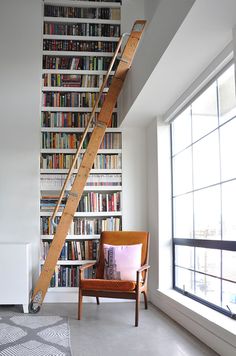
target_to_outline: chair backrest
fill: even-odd
[[[148,263],[149,238],[149,233],[140,231],[104,231],[101,235],[100,241],[99,252],[99,259],[98,263],[97,268],[96,278],[103,278],[104,274],[104,255],[103,244],[116,245],[129,245],[138,244],[142,243],[142,248],[141,265]]]

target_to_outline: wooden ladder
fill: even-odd
[[[51,220],[53,224],[61,202],[63,198],[68,183],[75,167],[84,141],[90,126],[93,121],[95,112],[111,71],[115,60],[118,59],[119,63],[114,75],[112,81],[98,117],[94,124],[94,127],[88,145],[69,193],[65,207],[63,211],[44,264],[40,275],[35,286],[29,306],[29,312],[36,313],[40,310],[56,266],[59,257],[79,203],[87,180],[106,130],[110,122],[111,116],[124,82],[127,73],[131,65],[146,23],[144,20],[136,20],[130,34],[124,34],[120,38],[115,52],[91,113],[89,121],[85,129],[71,166],[59,197],[58,202],[54,210]],[[127,35],[129,35],[126,44],[120,58],[117,58],[123,39]]]

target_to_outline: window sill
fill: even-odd
[[[151,301],[159,308],[201,340],[212,348],[218,353],[226,355],[236,355],[236,321],[197,302],[171,289],[172,290],[157,290],[150,293]]]

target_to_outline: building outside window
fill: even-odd
[[[236,317],[236,109],[234,65],[230,65],[171,123],[172,169],[172,194],[174,269],[173,273],[174,289],[232,317]]]

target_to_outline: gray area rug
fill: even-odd
[[[0,355],[3,356],[71,356],[70,339],[70,335],[68,321],[67,319],[59,316],[16,315],[3,315],[0,316]]]

